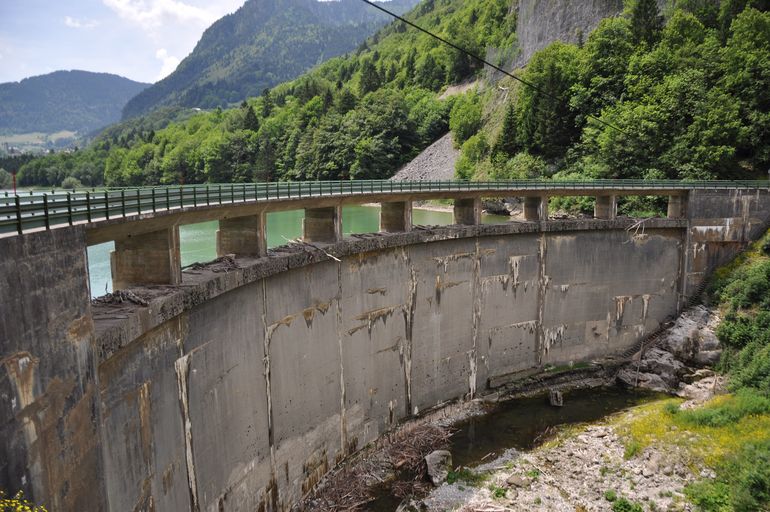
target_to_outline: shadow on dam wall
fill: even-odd
[[[637,231],[634,219],[532,222],[484,226],[454,226],[348,239],[319,250],[297,246],[280,248],[264,258],[239,258],[237,268],[219,268],[214,264],[185,274],[181,286],[156,286],[140,290],[149,304],[89,304],[83,226],[0,239],[3,305],[0,362],[0,488],[21,489],[53,510],[288,510],[342,459],[407,419],[448,401],[475,397],[546,365],[583,361],[623,351],[677,313],[711,268],[735,255],[766,226],[770,204],[767,192],[692,192],[686,219],[650,219]]]

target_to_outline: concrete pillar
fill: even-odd
[[[166,284],[175,285],[180,284],[182,279],[181,268],[181,262],[178,226],[157,231],[133,236],[115,241],[115,249],[111,254],[111,263],[113,290],[121,290],[135,285],[154,284]]]
[[[303,222],[303,240],[310,242],[334,243],[342,239],[342,223],[341,206],[332,206],[334,207],[316,208],[305,209],[305,216]]]
[[[412,230],[412,201],[405,201],[403,202],[385,202],[381,203],[380,218],[380,232],[407,232]]]
[[[670,218],[681,218],[685,217],[686,197],[681,195],[669,195],[667,217]]]
[[[454,199],[454,224],[463,225],[475,225],[480,224],[481,218],[481,198],[469,198],[465,199]]]
[[[532,221],[547,220],[548,216],[548,196],[530,196],[524,198],[524,213],[526,221]]]
[[[597,196],[595,199],[594,218],[610,220],[615,219],[617,214],[617,203],[616,196],[612,195],[605,196]]]
[[[246,216],[219,220],[219,228],[216,233],[216,250],[219,257],[229,254],[244,256],[260,257],[266,255],[265,214]]]

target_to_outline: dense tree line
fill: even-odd
[[[644,178],[707,179],[764,176],[770,163],[770,16],[760,2],[728,1],[718,5],[702,0],[689,0],[676,6],[665,24],[654,0],[639,0],[625,16],[604,19],[582,46],[557,42],[534,55],[523,77],[538,88],[520,87],[506,107],[498,130],[488,129],[467,139],[457,171],[461,177],[521,178],[538,176],[604,178]]]

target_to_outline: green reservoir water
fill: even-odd
[[[181,259],[183,267],[193,263],[210,261],[216,258],[215,238],[218,222],[214,221],[204,223],[180,226]],[[288,240],[301,237],[304,214],[303,210],[268,213],[266,228],[268,247],[274,247],[286,244]],[[109,253],[114,249],[114,244],[110,242],[88,248],[88,256],[91,293],[93,297],[100,296],[112,291]],[[348,206],[343,208],[343,231],[345,236],[356,233],[370,233],[379,231],[379,206]],[[451,224],[453,220],[453,213],[414,209],[412,222],[416,225],[444,225]],[[510,219],[504,216],[484,215],[482,221],[486,223],[499,223],[506,222]]]

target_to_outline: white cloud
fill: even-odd
[[[215,2],[205,8],[198,7],[178,0],[103,0],[103,3],[114,11],[122,18],[138,24],[147,29],[156,28],[163,25],[167,19],[171,19],[186,22],[196,22],[204,26],[208,26],[224,14],[236,4],[241,4],[242,0],[238,2],[229,1],[221,2]]]
[[[65,25],[72,28],[79,29],[89,29],[97,27],[100,23],[96,20],[91,20],[87,19],[81,20],[68,16],[65,16],[64,21]]]
[[[168,54],[167,50],[165,48],[161,48],[156,51],[156,58],[162,61],[162,65],[161,70],[156,80],[160,80],[164,78],[174,71],[181,61],[176,57]]]

